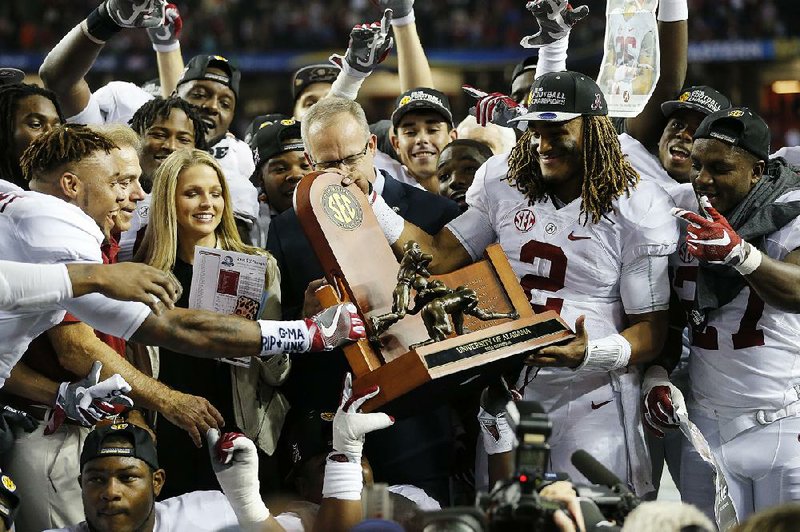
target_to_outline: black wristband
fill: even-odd
[[[86,27],[89,34],[95,39],[99,41],[105,42],[122,29],[121,27],[112,20],[107,10],[106,2],[102,2],[96,9],[92,11],[86,19]]]
[[[8,530],[11,530],[19,505],[19,498],[16,492],[16,487],[13,481],[0,471],[0,517]]]

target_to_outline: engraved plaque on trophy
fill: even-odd
[[[342,175],[331,173],[313,173],[303,177],[296,190],[297,215],[330,283],[316,293],[326,307],[344,300],[353,302],[365,320],[368,338],[345,347],[344,351],[353,372],[355,390],[377,384],[382,388],[380,394],[365,404],[365,412],[379,409],[400,416],[413,413],[430,401],[446,397],[467,386],[478,387],[500,373],[520,367],[524,354],[541,347],[571,339],[574,335],[555,311],[535,314],[499,244],[488,246],[484,259],[445,275],[430,275],[426,268],[431,258],[409,243],[400,263],[385,238],[365,196],[356,185],[341,186]]]

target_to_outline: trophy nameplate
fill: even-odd
[[[479,386],[501,373],[521,367],[524,354],[541,347],[571,339],[574,335],[555,311],[535,314],[499,243],[488,246],[484,259],[447,274],[430,276],[430,280],[440,281],[450,288],[468,289],[476,294],[481,308],[497,313],[515,313],[519,318],[484,321],[468,314],[463,315],[463,334],[430,343],[428,330],[420,314],[408,314],[377,336],[372,327],[372,319],[392,312],[393,290],[398,284],[399,263],[381,230],[366,197],[356,185],[341,186],[342,175],[316,172],[303,177],[296,190],[296,207],[299,220],[322,266],[329,285],[317,291],[317,296],[323,305],[328,306],[344,301],[353,302],[365,320],[368,337],[343,348],[354,375],[354,388],[358,390],[377,384],[381,389],[380,394],[364,405],[364,411],[381,410],[402,416],[417,412],[431,401],[450,395],[466,386]]]

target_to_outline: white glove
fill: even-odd
[[[573,25],[589,14],[589,8],[584,5],[573,9],[567,0],[533,0],[526,3],[526,7],[535,17],[540,27],[540,31],[534,35],[524,37],[519,44],[525,48],[536,48],[548,45],[565,37]]]
[[[387,56],[393,45],[393,38],[388,35],[392,18],[392,11],[388,8],[384,13],[381,21],[370,24],[359,24],[352,29],[348,46],[345,56],[334,54],[330,56],[329,60],[346,74],[358,78],[366,78]]]
[[[216,428],[207,430],[206,436],[213,470],[222,489],[235,513],[240,526],[245,532],[263,530],[265,521],[270,517],[270,513],[260,496],[258,474],[258,457],[255,444],[243,434],[232,432],[221,434]]]
[[[389,427],[394,423],[394,418],[384,413],[361,413],[359,410],[364,403],[379,394],[380,389],[376,386],[354,395],[352,388],[352,376],[349,372],[345,378],[340,405],[334,417],[333,424],[333,444],[334,454],[341,453],[352,463],[360,464],[365,437],[367,433]]]
[[[124,394],[131,392],[131,387],[118,373],[102,381],[99,381],[102,363],[96,360],[86,378],[76,382],[64,382],[60,385],[53,409],[48,417],[44,434],[49,435],[55,432],[67,417],[86,427],[93,427],[98,421],[108,418],[114,417],[133,406],[133,401]]]
[[[154,50],[158,52],[169,52],[179,48],[179,38],[182,30],[183,20],[176,5],[172,3],[168,3],[165,10],[164,24],[160,26],[146,29],[153,46]]]
[[[670,382],[666,369],[660,366],[651,366],[645,374],[642,386],[643,404],[643,424],[655,435],[660,438],[664,436],[663,429],[674,429],[680,427],[677,415],[680,412],[686,415],[687,411],[682,392]]]

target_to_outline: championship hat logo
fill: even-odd
[[[404,106],[410,102],[411,101],[411,97],[409,96],[404,96],[400,101],[398,107],[400,107]]]
[[[16,486],[12,479],[6,475],[2,475],[0,478],[4,487],[10,492],[12,492],[16,491]]]
[[[109,427],[113,430],[122,430],[128,427],[128,423],[120,423],[118,424],[114,424]]]
[[[740,117],[744,115],[744,112],[741,110],[732,110],[734,111],[730,111],[728,114],[729,117]]]
[[[689,93],[688,91],[683,93],[679,96],[678,101],[682,102],[686,102],[690,97],[690,91]]]
[[[295,124],[296,122],[296,120],[292,119],[283,119],[285,120],[281,120],[280,124],[286,126],[290,126]]]

